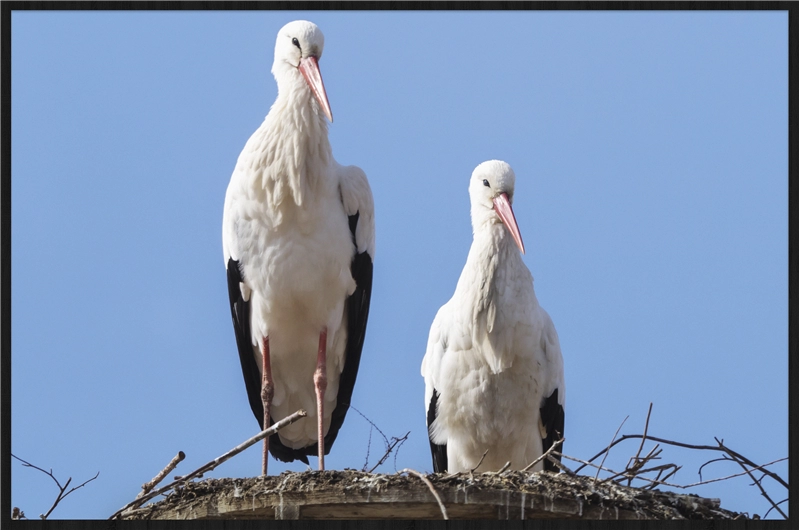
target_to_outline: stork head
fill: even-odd
[[[523,241],[513,212],[512,205],[515,183],[515,174],[510,165],[503,161],[491,160],[482,163],[476,167],[472,174],[469,187],[472,221],[475,232],[484,224],[502,223],[510,233],[521,252],[525,252]]]
[[[282,27],[278,33],[275,48],[275,53],[272,72],[278,83],[279,89],[288,82],[302,76],[328,119],[333,122],[332,113],[319,68],[318,62],[321,57],[324,46],[324,37],[320,29],[314,23],[303,20],[297,20],[289,23]]]

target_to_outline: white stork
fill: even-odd
[[[318,65],[324,46],[324,35],[314,23],[294,20],[278,32],[272,71],[278,86],[278,96],[261,126],[251,135],[237,161],[226,194],[223,219],[223,246],[233,323],[250,406],[262,429],[303,407],[310,418],[293,424],[264,440],[262,474],[267,474],[268,451],[278,460],[308,462],[307,455],[318,455],[320,470],[344,420],[357,375],[369,309],[375,244],[373,197],[365,173],[356,166],[341,166],[334,160],[328,138],[326,117],[332,122],[332,114]]]
[[[550,317],[536,299],[532,277],[521,257],[524,247],[512,208],[515,174],[506,162],[491,160],[478,165],[471,177],[469,188],[474,240],[453,296],[438,312],[432,324],[421,372],[425,380],[425,406],[434,472],[459,472],[474,469],[486,453],[480,469],[497,471],[509,461],[511,469],[523,469],[563,436],[565,394],[563,364],[558,336]],[[537,463],[533,470],[555,470],[550,461]]]

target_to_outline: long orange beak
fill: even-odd
[[[319,68],[317,58],[312,55],[301,60],[299,65],[299,69],[309,86],[328,119],[333,122],[332,113],[324,85]]]
[[[506,193],[502,193],[493,200],[494,208],[502,221],[510,232],[520,250],[524,254],[525,250],[521,235],[510,203]]]

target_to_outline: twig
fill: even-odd
[[[438,503],[444,519],[447,520],[449,519],[446,509],[438,493],[432,484],[429,479],[419,472],[415,470],[409,468],[405,468],[397,473],[399,474],[406,473],[415,475],[423,481],[427,486],[435,498]]]
[[[638,459],[638,455],[629,459],[624,471],[611,478],[615,478],[619,475],[624,475],[628,482],[628,486],[631,486],[631,481],[636,475],[651,471],[659,470],[663,466],[660,466],[646,470],[641,469],[651,460],[658,459],[658,455],[663,451],[659,448],[659,443],[642,459]],[[620,479],[619,482],[620,482],[625,479]]]
[[[718,461],[724,461],[733,462],[733,460],[725,455],[719,458],[713,459],[706,462],[700,466],[698,472],[700,480],[702,480],[702,470],[705,466]]]
[[[553,454],[549,454],[546,458],[554,465],[565,472],[568,475],[572,476],[576,476],[576,473],[566,466],[560,461],[553,456]],[[565,456],[558,452],[555,451],[551,452],[561,457]]]
[[[629,417],[628,414],[619,426],[614,434],[610,444],[606,450],[605,455],[600,463],[600,467],[597,470],[596,475],[594,479],[594,484],[598,480],[598,476],[602,466],[603,466],[606,458],[609,453],[610,446],[612,448],[613,443],[621,428]],[[578,472],[585,466],[582,466],[575,471]]]
[[[356,408],[351,405],[349,407],[357,413],[363,418],[370,424],[370,432],[369,441],[367,445],[367,452],[366,461],[361,471],[365,471],[368,464],[371,441],[372,428],[377,430],[383,438],[386,448],[386,453],[383,457],[387,457],[390,452],[390,443],[388,438],[382,430],[373,422],[366,416]],[[385,460],[381,460],[381,462],[372,468],[369,472],[370,473]],[[391,438],[395,439],[394,437]]]
[[[11,454],[11,456],[20,461],[24,467],[30,467],[38,470],[50,476],[55,482],[60,491],[56,499],[51,507],[45,514],[40,514],[40,519],[47,519],[47,518],[61,501],[72,492],[83,487],[88,483],[94,480],[99,476],[99,472],[93,477],[85,481],[81,484],[66,491],[67,488],[71,482],[72,478],[68,478],[63,487],[53,474],[51,468],[49,472],[20,458],[15,455]]]
[[[477,470],[482,463],[489,450],[490,449],[486,449],[478,462],[470,471],[470,476],[473,480],[473,472]]]
[[[754,477],[749,469],[743,463],[733,456],[733,458],[755,482],[760,490],[763,497],[767,499],[772,506],[772,508],[776,509],[783,517],[783,518],[788,519],[788,517],[770,497],[766,492],[761,483]],[[723,443],[718,438],[714,437],[720,447],[724,447]],[[751,471],[753,471],[758,468],[756,468]]]
[[[726,452],[728,454],[737,458],[746,464],[754,468],[762,467],[757,465],[733,450],[725,446],[713,446],[689,444],[656,437],[647,435],[647,438],[661,443],[691,449],[709,450]],[[595,468],[595,465],[590,463],[614,446],[626,440],[642,438],[642,435],[636,434],[624,435],[614,442],[609,446],[592,457],[582,466],[578,467],[577,472],[587,465],[591,465]],[[769,476],[781,484],[788,490],[788,483],[777,474],[768,470],[762,470]]]
[[[771,510],[775,509],[777,505],[781,504],[788,501],[789,499],[787,498],[777,503],[770,508],[769,509],[765,514],[763,517],[764,520],[767,517]],[[24,518],[24,513],[23,516]]]
[[[370,455],[371,441],[373,430],[374,430],[372,426],[370,426],[370,430],[368,439],[367,444],[367,449],[364,466],[362,467],[362,471],[365,471],[368,465],[369,457]]]
[[[495,473],[499,474],[503,473],[510,465],[511,463],[512,462],[508,461]]]
[[[549,449],[540,456],[531,462],[531,463],[520,471],[525,472],[532,468],[536,464],[542,460],[546,458],[558,447],[564,443],[565,439],[564,437],[559,440],[555,441]]]
[[[631,486],[633,478],[637,472],[646,462],[646,457],[643,461],[639,459],[640,454],[645,444],[653,403],[651,401],[650,403],[645,423],[645,427],[639,448],[634,457],[632,457],[625,468],[626,475],[627,473],[628,486]]]
[[[137,498],[146,494],[165,478],[185,457],[185,453],[183,451],[179,451],[179,453],[169,462],[165,468],[160,472],[150,481],[142,485],[142,491],[138,494]]]
[[[655,479],[655,481],[666,480],[677,472],[682,467],[675,464],[666,464],[663,468],[658,470],[658,474]],[[644,486],[644,489],[653,489],[658,484],[652,483],[648,485]],[[664,470],[671,468],[671,471],[664,476],[662,475]]]
[[[633,471],[642,467],[651,460],[658,459],[660,454],[662,453],[662,449],[659,448],[661,444],[656,444],[645,457],[639,459],[637,455],[635,457],[631,457],[628,461],[627,469]]]
[[[648,413],[646,418],[645,427],[639,448],[634,458],[637,463],[641,450],[642,451],[646,439],[650,417],[653,405],[651,401],[650,403]]]
[[[408,433],[406,433],[405,438],[397,444],[395,448],[394,455],[393,463],[395,472],[397,471],[397,460],[399,452],[400,449],[407,439],[411,431],[408,431]]]
[[[625,476],[616,480],[620,484],[624,479],[630,481],[642,475],[656,471],[658,471],[658,476],[653,480],[659,483],[661,474],[667,469],[673,469],[672,474],[677,471],[673,468],[679,469],[679,466],[670,463],[639,470],[626,470],[616,476],[623,475]],[[604,480],[603,482],[606,482],[614,478],[615,476]]]
[[[388,447],[385,453],[381,459],[367,473],[372,473],[375,469],[384,463],[387,458],[393,450],[400,442],[404,442],[408,437],[411,431],[408,431],[404,436],[400,438],[392,437],[393,441]]]
[[[724,477],[702,481],[686,485],[681,485],[669,483],[662,480],[655,480],[645,477],[637,475],[634,478],[648,482],[683,489],[720,481],[744,475],[748,473],[743,472]],[[591,462],[560,453],[556,453],[564,458],[582,463],[585,466],[597,467],[597,465]],[[785,457],[756,467],[751,471],[755,471],[765,467],[788,459]],[[611,469],[602,467],[602,469],[611,473],[615,473],[617,477],[625,473],[623,472],[617,472]],[[648,470],[651,471],[658,468]]]
[[[188,474],[162,487],[132,501],[113,514],[109,519],[114,519],[129,509],[136,508],[145,502],[170,489],[179,483],[184,482],[201,475],[206,472],[212,470],[219,465],[261,440],[285,427],[308,415],[305,410],[300,410],[281,420],[222,455],[204,465]]]
[[[673,470],[664,476],[662,480],[666,480],[672,476],[683,467],[681,466],[674,465],[674,466]]]

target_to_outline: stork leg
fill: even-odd
[[[324,461],[325,448],[324,437],[324,396],[327,386],[326,363],[326,353],[327,329],[325,326],[320,333],[317,366],[314,375],[314,380],[317,402],[318,436],[318,460],[319,470],[325,470]]]
[[[274,394],[274,387],[271,370],[271,365],[269,345],[269,336],[263,338],[262,343],[262,388],[261,395],[264,413],[263,422],[263,429],[269,428],[270,412],[272,399]],[[262,470],[262,475],[267,476],[269,441],[269,437],[265,437],[263,441]]]

